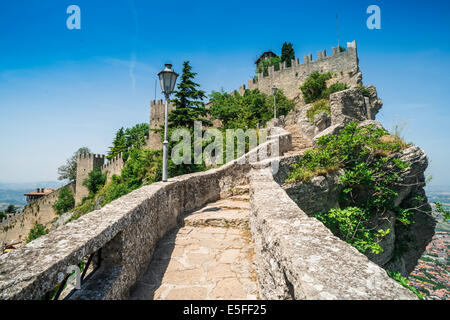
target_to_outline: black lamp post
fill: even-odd
[[[165,64],[165,69],[158,73],[159,78],[162,92],[165,96],[165,124],[164,131],[163,154],[163,164],[162,181],[166,182],[168,178],[168,133],[168,103],[170,94],[173,92],[178,75],[172,68],[172,64]]]

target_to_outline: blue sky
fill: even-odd
[[[204,90],[232,90],[245,83],[254,75],[254,61],[258,54],[269,49],[279,53],[284,41],[293,42],[297,57],[302,61],[305,54],[312,53],[315,59],[318,50],[325,49],[331,54],[331,47],[336,45],[335,14],[339,15],[341,44],[356,39],[364,84],[374,84],[385,104],[377,118],[388,128],[407,122],[403,133],[406,139],[422,147],[429,154],[430,164],[427,173],[433,175],[433,185],[450,185],[449,159],[450,119],[449,105],[450,97],[450,5],[448,1],[298,1],[215,1],[91,0],[0,1],[0,168],[0,182],[22,182],[57,179],[57,168],[79,147],[88,146],[94,153],[106,153],[117,129],[149,121],[149,101],[155,98],[155,76],[166,61],[172,62],[176,71],[180,71],[183,60],[190,60],[199,82]],[[376,3],[381,9],[381,30],[368,30],[366,7]],[[75,4],[81,8],[81,30],[67,30],[67,6]],[[161,98],[158,86],[156,98]]]

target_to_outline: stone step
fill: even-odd
[[[241,185],[234,187],[232,190],[232,195],[234,196],[248,194],[249,192],[249,185]]]
[[[229,198],[227,199],[223,199],[213,203],[211,203],[206,206],[198,211],[198,212],[205,211],[217,211],[222,209],[241,210],[248,210],[250,209],[250,205],[248,202],[244,201],[237,201]]]
[[[239,201],[248,201],[246,202],[250,201],[250,197],[249,194],[242,194],[238,195],[235,195],[228,198],[229,199]]]
[[[203,226],[222,227],[226,228],[231,227],[243,229],[248,227],[248,210],[236,210],[223,209],[216,211],[205,211],[195,212],[191,214],[184,218],[184,225],[186,226],[199,227]]]

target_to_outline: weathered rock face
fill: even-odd
[[[377,113],[382,106],[382,101],[377,96],[376,90],[374,86],[371,86],[366,89],[370,93],[368,97],[364,96],[362,92],[357,88],[352,88],[335,93],[330,95],[331,123],[332,125],[346,123],[352,121],[374,120]]]
[[[363,96],[363,92],[357,87],[353,87],[330,95],[330,105],[331,113],[330,115],[324,112],[316,115],[312,124],[306,115],[308,109],[312,108],[312,104],[300,104],[286,116],[281,119],[280,125],[289,126],[293,124],[298,124],[300,133],[304,136],[314,140],[321,136],[328,134],[335,133],[342,129],[346,122],[355,121],[361,122],[368,121],[374,121],[376,115],[382,106],[382,100],[378,98],[375,86],[367,86]]]
[[[342,189],[342,188],[338,183],[343,173],[342,169],[327,176],[316,176],[308,183],[299,182],[299,183],[283,185],[283,188],[292,200],[296,203],[301,204],[301,208],[306,214],[311,215],[318,213],[328,212],[331,208],[339,208],[338,197]]]

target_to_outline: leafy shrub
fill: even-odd
[[[88,176],[83,182],[83,186],[87,187],[91,195],[92,195],[96,194],[99,189],[105,184],[106,180],[106,174],[102,173],[100,168],[96,167],[90,172],[89,172]]]
[[[329,100],[330,94],[341,91],[349,88],[347,84],[339,82],[334,83],[327,88],[326,81],[332,78],[333,74],[330,72],[322,74],[318,72],[314,72],[308,77],[300,88],[304,98],[306,104],[311,103],[316,101],[320,99],[324,99]]]
[[[321,99],[315,102],[314,102],[312,106],[308,109],[306,115],[310,122],[314,124],[314,116],[323,112],[327,113],[329,115],[331,114],[330,105],[327,99]]]
[[[3,218],[4,219],[7,217],[5,213],[4,212],[0,212],[0,222]]]
[[[59,191],[58,195],[58,199],[53,206],[53,208],[56,212],[59,216],[60,215],[74,208],[75,202],[74,195],[72,191],[68,187],[64,187]]]
[[[256,89],[254,90],[246,90],[243,96],[236,92],[230,94],[223,92],[217,92],[213,91],[210,96],[211,102],[210,113],[213,119],[220,119],[224,128],[256,128],[258,124],[263,125],[268,121],[273,118],[273,96],[262,93]],[[276,97],[277,116],[286,115],[292,110],[294,105],[292,101],[286,98],[282,90],[277,90]]]
[[[413,286],[409,284],[409,280],[401,275],[399,272],[395,272],[393,271],[387,270],[388,275],[399,283],[404,287],[410,290],[416,294],[419,299],[423,300],[424,298],[424,296]]]
[[[405,225],[411,224],[411,211],[395,206],[394,200],[397,195],[394,189],[400,178],[399,173],[408,167],[407,163],[391,155],[404,149],[405,144],[397,139],[391,139],[387,131],[370,125],[365,127],[358,127],[358,123],[350,122],[337,135],[329,135],[319,138],[315,147],[307,151],[297,164],[293,164],[293,170],[288,176],[285,182],[309,182],[315,175],[324,175],[342,168],[344,172],[339,182],[342,187],[339,201],[340,209],[333,209],[326,213],[317,213],[317,217],[338,236],[354,246],[363,253],[369,250],[374,253],[378,253],[383,250],[378,244],[381,238],[389,233],[389,229],[383,230],[369,226],[376,214],[388,210],[396,213],[398,223]]]
[[[30,231],[26,239],[26,243],[28,243],[48,233],[50,231],[43,225],[39,224],[36,222],[34,226]]]
[[[323,91],[322,95],[322,99],[327,99],[329,100],[330,95],[333,93],[345,90],[349,88],[347,84],[339,82],[336,82]]]
[[[321,98],[324,90],[326,90],[326,81],[332,78],[332,73],[330,72],[322,74],[318,72],[314,72],[308,77],[300,88],[303,94],[304,99],[307,104],[315,101]]]
[[[370,97],[370,91],[367,89],[368,88],[362,85],[358,85],[360,86],[357,86],[357,88],[361,93],[362,95],[366,97]]]
[[[374,253],[378,253],[383,251],[376,238],[381,238],[389,233],[390,229],[384,230],[380,229],[374,233],[368,227],[363,224],[360,224],[361,221],[368,221],[370,218],[369,212],[363,210],[357,207],[348,207],[344,209],[331,209],[330,212],[317,214],[316,217],[321,221],[338,237],[357,248],[361,252],[365,252],[369,250]]]
[[[280,57],[269,57],[271,58],[264,59],[259,62],[257,66],[256,73],[263,73],[263,76],[268,76],[268,69],[270,66],[274,66],[274,70],[276,70],[276,71],[280,69],[280,65],[281,61]]]

